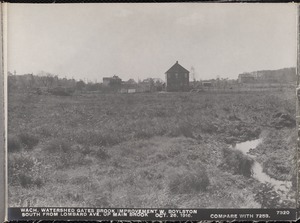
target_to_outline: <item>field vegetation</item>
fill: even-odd
[[[250,152],[257,155],[257,161],[262,164],[266,173],[279,180],[294,181],[296,169],[291,164],[295,159],[295,144],[296,140],[295,121],[295,99],[292,90],[282,91],[230,93],[224,94],[206,93],[93,94],[69,96],[22,94],[10,92],[8,101],[9,203],[10,207],[27,206],[75,206],[98,207],[157,207],[234,208],[269,207],[274,204],[261,194],[267,187],[250,176],[254,160],[231,147],[236,143],[263,137],[263,142]],[[270,186],[266,189],[279,196],[275,203],[281,207],[294,205],[294,200],[284,201]]]

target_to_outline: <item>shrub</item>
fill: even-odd
[[[34,146],[36,146],[38,144],[39,140],[36,136],[31,135],[27,133],[22,133],[18,135],[19,138],[22,145],[25,150],[30,150],[34,148]]]
[[[204,133],[213,134],[217,133],[218,129],[218,128],[215,124],[207,122],[203,122],[202,124],[201,122],[201,131]]]
[[[71,178],[71,183],[74,184],[79,185],[83,185],[87,184],[90,180],[88,176],[78,176],[76,177],[72,179]]]
[[[80,147],[77,149],[81,151],[82,155],[86,156],[87,155],[91,154],[93,150],[92,150],[90,146],[84,146],[81,150]]]
[[[61,184],[67,184],[70,180],[69,175],[65,172],[58,172],[54,175],[54,179],[53,181],[58,183]]]
[[[194,137],[191,124],[189,123],[181,123],[179,126],[179,130],[182,135],[188,138],[194,138]]]
[[[210,181],[208,176],[205,170],[204,169],[196,171],[194,170],[187,170],[178,172],[170,177],[170,180],[168,186],[171,193],[176,194],[182,194],[197,193],[201,191],[206,191],[208,186],[210,185]]]
[[[43,126],[38,129],[38,133],[43,137],[47,137],[45,138],[53,136],[53,130],[52,130],[47,126]]]
[[[168,115],[166,111],[162,110],[159,110],[155,111],[155,117],[167,117],[167,115]]]
[[[185,136],[183,137],[191,138],[195,138],[192,130],[192,125],[190,123],[184,122],[182,122],[178,124],[175,128],[171,129],[171,131],[169,135],[172,137]]]
[[[7,141],[8,148],[8,152],[19,152],[21,149],[21,143],[18,137],[17,137],[13,135],[8,135],[8,143]]]
[[[79,132],[75,137],[76,138],[76,142],[83,145],[94,146],[111,146],[119,143],[123,140],[122,137],[117,134],[113,132],[109,133],[111,132],[104,133],[91,131],[81,131],[83,132]]]
[[[108,159],[110,157],[107,153],[103,148],[99,148],[95,151],[95,155],[98,159],[103,160]]]
[[[73,167],[80,165],[84,165],[88,163],[88,162],[85,156],[82,152],[80,148],[80,146],[72,145],[69,141],[62,139],[57,139],[50,141],[48,145],[45,148],[46,153],[48,153],[48,159],[51,159],[50,163],[54,166],[59,169],[63,169]],[[89,151],[85,151],[83,152],[87,152]]]
[[[71,145],[69,141],[61,139],[53,139],[45,148],[45,150],[50,153],[67,153],[71,151]]]
[[[223,158],[224,156],[223,163],[220,165],[234,174],[238,174],[243,175],[247,177],[251,177],[252,173],[252,167],[254,163],[254,160],[245,155],[240,151],[234,149],[228,148],[224,148],[223,151]]]
[[[255,197],[255,201],[259,202],[261,204],[261,208],[282,208],[282,206],[280,204],[280,197],[276,191],[274,190],[273,186],[268,183],[261,185],[256,192]]]
[[[269,175],[271,177],[277,180],[283,180],[281,181],[290,180],[292,176],[292,171],[291,167],[292,167],[291,163],[282,158],[277,158],[273,156],[272,156],[268,158],[263,163],[263,171]]]
[[[29,188],[32,184],[33,183],[33,179],[29,176],[24,173],[20,173],[19,176],[19,181],[21,186],[25,188]]]
[[[44,184],[44,182],[41,177],[33,177],[32,175],[28,175],[25,173],[20,173],[19,176],[19,181],[20,185],[24,188],[31,188],[33,186],[37,186],[35,187],[41,188]]]
[[[74,93],[74,89],[69,88],[55,87],[57,88],[49,89],[48,91],[50,94],[58,96],[70,96]]]
[[[91,199],[90,206],[93,206],[101,208],[105,208],[111,206],[110,200],[110,196],[106,194],[104,195],[105,194],[101,194],[97,196],[95,196],[92,198]]]
[[[82,194],[78,193],[71,192],[67,192],[65,196],[65,199],[69,201],[82,202],[84,199]]]
[[[141,131],[137,131],[134,135],[135,138],[140,139],[148,139],[154,136],[154,133],[148,130],[139,130]]]
[[[74,151],[67,153],[61,153],[56,155],[55,161],[57,168],[61,168],[61,169],[73,167],[74,168],[75,166],[82,165],[86,164],[86,161],[80,152]]]
[[[40,188],[44,185],[44,181],[41,177],[37,177],[34,182],[35,185],[39,188]]]
[[[10,156],[9,155],[8,169],[9,175],[8,173],[9,178],[8,180],[10,185],[17,185],[27,188],[34,186],[41,187],[44,185],[44,181],[46,181],[41,178],[44,174],[42,164],[36,159],[32,157],[27,154],[14,154]]]

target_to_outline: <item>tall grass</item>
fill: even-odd
[[[8,137],[8,151],[11,152],[17,152],[21,150],[32,150],[39,142],[39,140],[37,136],[26,132],[21,132],[20,134],[16,135],[9,134]]]
[[[28,111],[31,115],[24,119],[20,107],[15,105],[15,111],[9,120],[10,132],[18,134],[18,126],[25,125],[27,129],[35,129],[39,126],[43,126],[42,131],[36,131],[42,138],[63,135],[70,140],[75,140],[82,145],[110,146],[127,140],[138,139],[145,139],[161,135],[176,137],[181,135],[192,138],[203,134],[218,135],[223,134],[227,137],[233,137],[237,140],[242,137],[244,141],[248,137],[256,138],[260,132],[256,127],[270,125],[272,121],[272,116],[282,107],[280,103],[281,99],[275,96],[271,96],[265,93],[241,94],[212,95],[204,94],[175,93],[173,94],[143,94],[125,95],[111,94],[97,95],[91,98],[78,97],[70,98],[55,98],[48,96],[42,96],[46,102],[40,102],[36,100],[30,100],[34,105],[32,109]],[[18,98],[14,98],[12,102],[23,104]],[[46,131],[45,122],[52,132]],[[290,109],[286,108],[284,112],[290,113]],[[236,117],[232,121],[231,117]]]
[[[171,194],[181,194],[198,193],[201,191],[206,191],[208,186],[210,185],[210,181],[208,176],[204,167],[202,168],[204,169],[194,170],[175,170],[175,173],[170,176],[170,179],[168,185]]]
[[[45,168],[41,162],[27,153],[21,153],[19,154],[13,154],[9,156],[8,164],[9,184],[10,185],[20,186],[24,188],[38,187],[42,187],[45,183],[47,176],[44,176],[45,172]]]
[[[258,183],[250,179],[253,161],[238,151],[227,148],[229,143],[255,138],[266,126],[272,129],[272,118],[278,111],[290,114],[294,112],[293,108],[281,105],[292,106],[292,97],[288,100],[272,93],[264,92],[247,94],[195,94],[183,93],[161,94],[105,94],[89,96],[79,95],[70,98],[41,95],[26,99],[26,104],[22,101],[24,95],[10,95],[9,112],[9,160],[10,206],[17,206],[21,203],[15,198],[20,195],[30,200],[37,199],[33,206],[58,205],[64,206],[123,207],[229,207],[260,207],[254,199],[253,185]],[[280,153],[275,153],[276,158],[281,157]],[[269,153],[272,147],[264,151]],[[261,155],[263,162],[267,158]],[[282,130],[278,130],[282,135]],[[286,157],[287,153],[282,153]]]

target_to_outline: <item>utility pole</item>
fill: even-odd
[[[195,70],[193,66],[191,68],[191,75],[193,79],[194,82],[196,82],[195,74]]]

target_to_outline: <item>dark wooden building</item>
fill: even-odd
[[[103,84],[104,86],[115,87],[119,88],[121,87],[122,79],[115,75],[112,77],[104,77],[103,80]]]
[[[183,67],[176,61],[176,63],[165,73],[166,75],[166,90],[170,92],[179,91],[189,91],[189,71]]]

